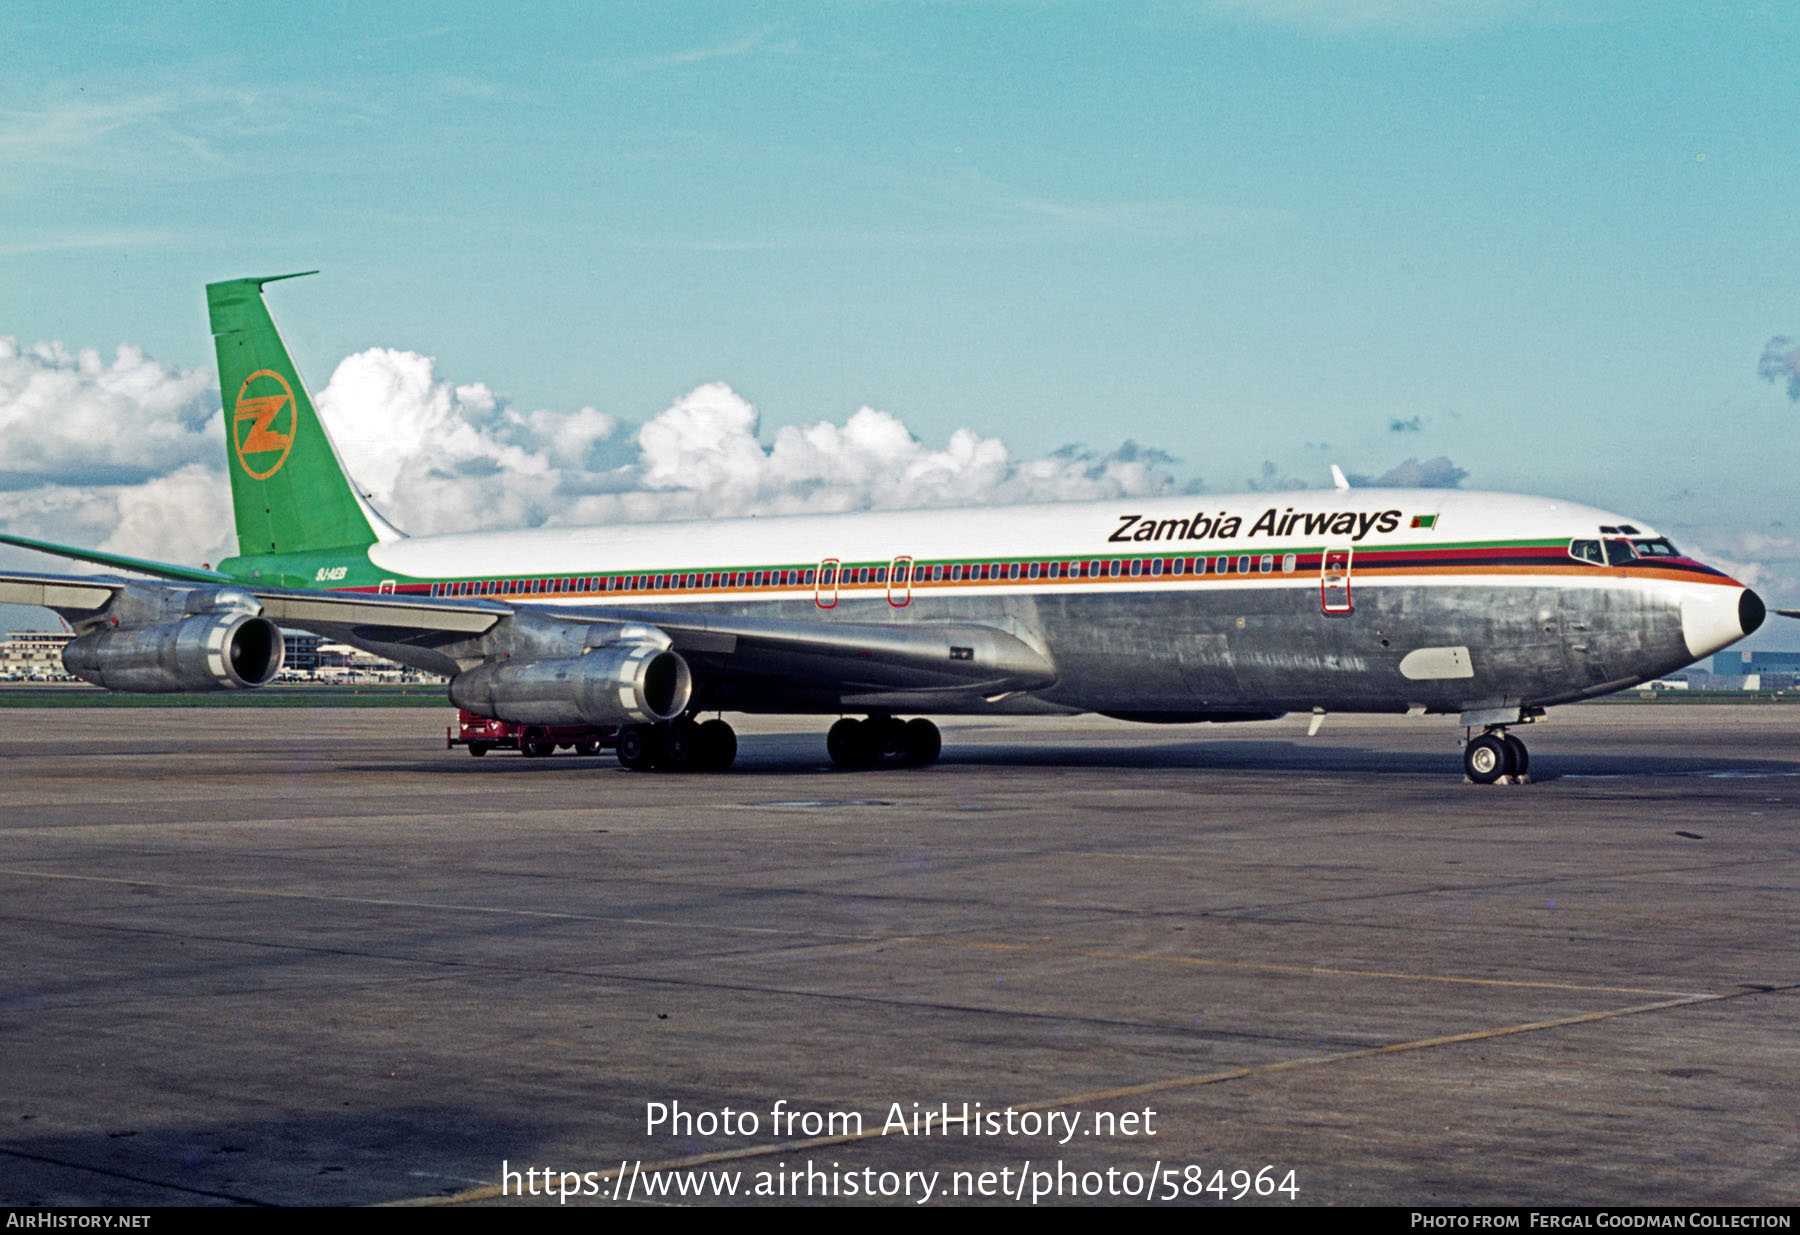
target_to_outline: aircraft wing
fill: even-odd
[[[446,655],[465,667],[514,655],[504,626],[513,625],[525,647],[534,628],[546,625],[586,626],[601,636],[665,643],[684,657],[707,687],[709,708],[927,707],[956,700],[990,699],[1049,686],[1058,677],[1054,664],[1032,632],[1006,618],[994,624],[961,622],[853,622],[828,619],[721,616],[668,609],[568,606],[515,606],[489,600],[335,593],[121,578],[0,573],[0,602],[50,607],[79,631],[122,619],[126,625],[154,624],[195,606],[160,606],[153,615],[122,600],[121,593],[158,598],[195,594],[209,611],[221,598],[281,625],[303,629],[405,660],[407,649],[428,650],[439,658],[419,663],[437,669]]]
[[[49,575],[0,573],[0,603],[41,606],[52,610],[72,621],[97,613],[110,603],[125,581]]]
[[[265,617],[392,654],[404,647],[436,648],[468,664],[468,639],[493,631],[495,646],[506,640],[500,624],[510,621],[526,634],[539,622],[587,626],[602,637],[663,642],[685,658],[708,688],[709,706],[724,708],[883,706],[922,708],[949,698],[984,698],[1041,688],[1057,680],[1053,662],[1027,631],[982,623],[889,623],[705,615],[680,610],[574,606],[512,606],[497,602],[258,590]]]
[[[994,622],[862,622],[815,618],[769,618],[689,613],[678,609],[548,608],[547,616],[569,620],[640,623],[660,630],[720,697],[719,707],[764,707],[777,698],[787,706],[901,707],[924,710],[952,699],[990,698],[1048,687],[1058,679],[1054,662],[1032,632],[1007,618]]]

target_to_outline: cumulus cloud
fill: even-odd
[[[131,345],[120,345],[110,363],[92,347],[73,352],[56,342],[22,346],[12,337],[0,337],[0,527],[17,534],[129,554],[185,562],[216,562],[230,551],[233,539],[223,462],[222,412],[211,374],[161,364]],[[21,553],[7,557],[25,566]]]
[[[1246,479],[1246,488],[1253,492],[1264,491],[1290,491],[1321,487],[1318,482],[1309,484],[1306,480],[1287,474],[1274,461],[1264,460],[1258,476]]]
[[[139,482],[218,455],[222,418],[213,378],[202,370],[181,370],[152,360],[137,347],[121,344],[110,364],[92,347],[72,353],[57,342],[23,347],[13,337],[0,337],[0,490],[52,483],[66,484]]]
[[[724,383],[700,386],[637,426],[590,406],[571,412],[519,409],[482,382],[459,383],[439,377],[433,358],[400,349],[373,348],[345,358],[317,396],[318,408],[355,481],[381,511],[410,533],[584,523],[1145,496],[1175,491],[1168,454],[1130,442],[1104,455],[1075,445],[1039,457],[1017,458],[1000,439],[958,429],[941,448],[925,444],[894,415],[864,406],[843,420],[779,427],[764,444],[758,409]],[[164,366],[127,345],[108,363],[98,352],[2,339],[0,354],[0,528],[22,535],[180,563],[217,562],[234,548],[219,393],[209,374]]]
[[[1765,380],[1778,384],[1785,382],[1789,399],[1800,403],[1800,346],[1792,337],[1776,336],[1766,344],[1758,365],[1758,374]]]
[[[518,412],[482,383],[459,385],[437,377],[432,359],[412,352],[372,348],[342,361],[318,399],[320,410],[357,482],[397,525],[417,533],[490,527],[715,517],[756,513],[805,513],[1010,502],[1092,499],[1173,491],[1168,455],[1130,443],[1105,456],[1070,447],[1039,458],[1015,459],[1001,440],[958,429],[942,449],[929,448],[892,414],[864,406],[840,423],[780,427],[766,446],[761,439],[759,410],[725,383],[701,385],[646,421],[632,434],[619,419],[590,407],[572,413]]]
[[[1422,462],[1415,457],[1409,458],[1378,476],[1370,477],[1352,473],[1349,477],[1353,485],[1368,487],[1427,488],[1456,488],[1469,474],[1446,457],[1440,456]]]
[[[1424,461],[1411,457],[1378,475],[1349,472],[1346,477],[1354,487],[1389,488],[1456,488],[1469,474],[1446,457],[1441,456]],[[1290,475],[1272,461],[1264,461],[1259,476],[1246,480],[1247,487],[1252,491],[1289,491],[1324,487],[1322,478],[1310,482]]]
[[[1719,569],[1743,583],[1757,588],[1771,608],[1800,606],[1800,539],[1777,530],[1735,528],[1715,525],[1664,526],[1662,530],[1669,531],[1681,551]],[[1779,530],[1779,523],[1770,526]]]
[[[0,492],[0,527],[12,533],[44,540],[182,564],[216,563],[236,550],[227,481],[221,468],[192,462],[167,475],[134,484],[54,485]],[[32,560],[19,551],[7,551],[6,558],[23,568],[44,569],[42,558]]]
[[[1682,552],[1720,570],[1739,581],[1756,589],[1770,608],[1800,608],[1800,535],[1793,534],[1782,520],[1770,520],[1760,526],[1748,528],[1724,523],[1659,521],[1657,529],[1669,535]],[[1784,619],[1770,618],[1772,634],[1788,633]]]
[[[617,424],[589,408],[565,418],[543,413],[520,415],[483,383],[456,384],[437,378],[433,359],[414,353],[377,347],[345,358],[315,402],[356,483],[385,514],[410,531],[424,533],[483,526],[523,526],[541,523],[559,495],[559,463],[580,448],[573,443],[611,435]],[[566,422],[572,430],[566,442],[559,432]]]

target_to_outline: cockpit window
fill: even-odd
[[[1640,556],[1676,556],[1673,546],[1663,539],[1634,541],[1610,536],[1603,539],[1575,539],[1570,542],[1569,554],[1574,560],[1595,565],[1624,566],[1638,560]]]
[[[1600,542],[1596,540],[1577,539],[1570,542],[1569,555],[1577,561],[1598,565],[1604,565],[1605,561]]]

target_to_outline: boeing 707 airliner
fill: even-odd
[[[450,679],[449,698],[464,709],[519,725],[616,725],[619,760],[631,769],[724,769],[737,745],[718,711],[834,715],[827,748],[840,766],[923,765],[938,757],[940,737],[927,715],[1098,713],[1152,723],[1266,720],[1292,711],[1447,715],[1469,730],[1463,768],[1479,784],[1525,773],[1529,754],[1514,732],[1554,705],[1607,694],[1672,672],[1756,630],[1766,614],[1756,592],[1678,549],[1644,522],[1567,501],[1464,491],[1339,488],[1314,492],[406,536],[382,519],[351,482],[266,307],[262,288],[278,276],[209,284],[239,551],[213,571],[0,535],[0,540],[151,578],[0,574],[0,600],[55,609],[78,632],[63,655],[70,672],[115,691],[193,691],[253,688],[272,682],[282,665],[281,625],[308,630]]]

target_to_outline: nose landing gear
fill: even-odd
[[[1493,784],[1510,777],[1513,784],[1528,781],[1529,754],[1522,740],[1506,732],[1503,726],[1493,726],[1467,743],[1462,754],[1467,779],[1476,784]]]

